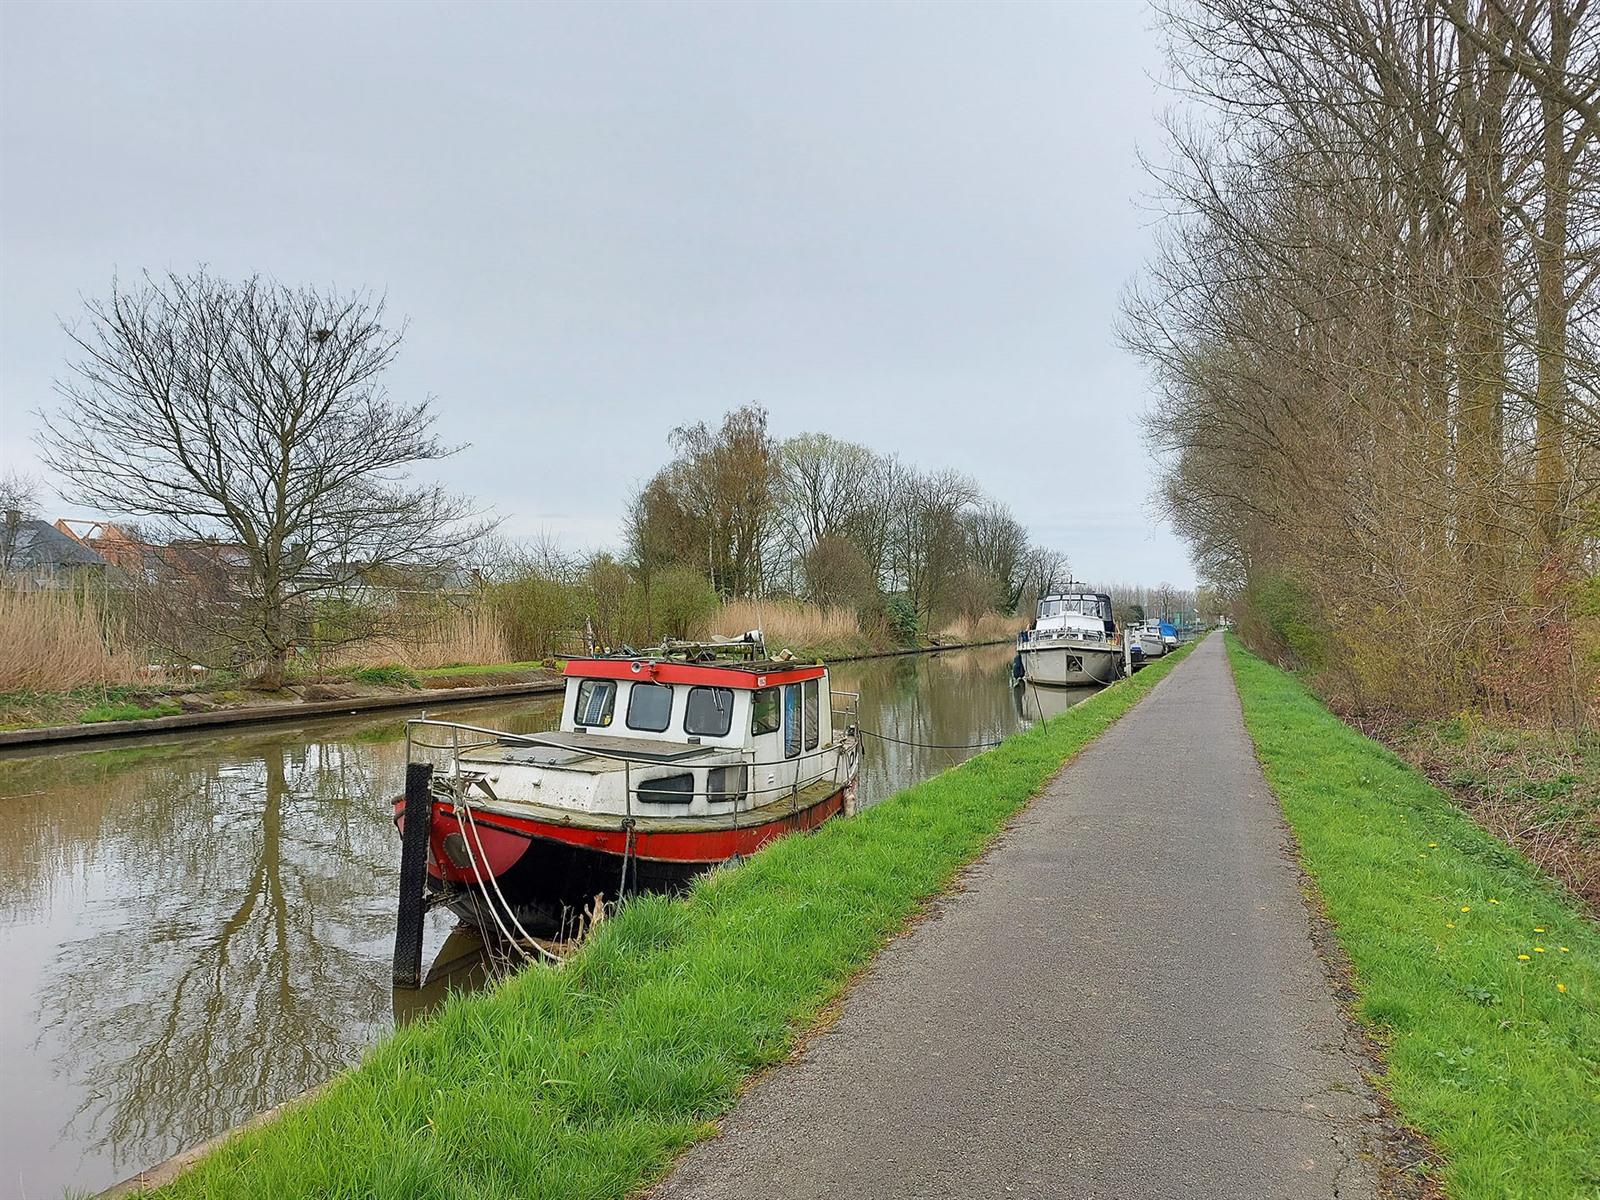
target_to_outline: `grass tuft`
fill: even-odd
[[[78,717],[79,723],[99,723],[103,722],[139,720],[177,714],[183,711],[179,704],[165,700],[158,700],[148,704],[132,702],[110,702],[98,704],[83,711]]]
[[[1449,798],[1398,756],[1338,720],[1297,680],[1253,656],[1230,637],[1228,645],[1248,730],[1353,969],[1358,997],[1357,1013],[1387,1047],[1383,1086],[1407,1120],[1436,1144],[1446,1157],[1444,1184],[1454,1200],[1560,1200],[1600,1194],[1600,930],[1576,909],[1573,897],[1453,806]]]
[[[349,678],[356,682],[374,686],[415,688],[421,686],[416,672],[406,666],[391,663],[383,665],[354,668],[349,671]]]
[[[242,1200],[288,1196],[624,1197],[663,1173],[680,1150],[711,1132],[751,1072],[778,1061],[893,934],[989,844],[998,831],[1072,756],[1148,692],[1182,655],[1174,655],[1038,726],[849,820],[832,821],[814,834],[781,839],[741,866],[704,876],[681,901],[649,896],[627,903],[562,970],[530,967],[487,992],[454,997],[430,1020],[395,1031],[328,1089],[264,1127],[242,1132],[158,1194],[167,1197]]]

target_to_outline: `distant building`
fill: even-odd
[[[90,547],[46,521],[22,517],[18,511],[5,512],[0,528],[0,571],[8,580],[25,582],[41,587],[64,587],[85,576],[100,578],[109,564],[106,559]]]
[[[101,556],[109,564],[128,573],[143,573],[149,568],[147,560],[154,548],[133,533],[108,521],[77,520],[62,518],[53,523],[55,529],[79,542]]]

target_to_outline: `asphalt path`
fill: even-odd
[[[751,1087],[714,1137],[689,1151],[652,1199],[729,1198],[1071,1197],[1077,1199],[1374,1197],[1377,1172],[1367,1147],[1375,1108],[1352,1040],[1314,947],[1286,829],[1253,757],[1220,637],[1213,636],[1054,780],[967,875],[964,888],[886,949],[849,996],[835,1025]]]

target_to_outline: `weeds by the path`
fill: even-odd
[[[563,969],[529,968],[486,993],[452,999],[432,1020],[397,1031],[326,1091],[264,1128],[240,1134],[162,1193],[170,1197],[408,1197],[623,1197],[653,1178],[732,1105],[749,1074],[784,1057],[799,1036],[897,930],[986,846],[1001,827],[1068,759],[1149,691],[1181,656],[1172,656],[1036,728],[850,819],[772,845],[741,867],[704,878],[684,900],[647,898],[629,902]]]
[[[1600,929],[1576,910],[1571,897],[1508,846],[1477,826],[1417,770],[1335,717],[1295,679],[1254,657],[1229,638],[1229,650],[1250,733],[1354,972],[1359,1015],[1388,1047],[1384,1087],[1406,1118],[1445,1153],[1445,1189],[1458,1200],[1567,1200],[1600,1194]]]

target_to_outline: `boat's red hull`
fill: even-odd
[[[621,828],[585,828],[474,808],[471,823],[459,816],[449,801],[435,800],[428,861],[429,879],[435,891],[447,893],[450,906],[467,920],[493,927],[492,917],[484,908],[484,896],[503,896],[505,904],[532,933],[546,933],[558,927],[569,912],[586,908],[598,894],[611,900],[622,890],[623,864],[627,859],[627,891],[673,891],[684,887],[697,874],[736,857],[748,855],[784,834],[814,828],[842,811],[846,789],[842,788],[804,808],[749,825],[706,828],[703,819],[683,831],[659,828],[663,822],[654,819],[631,831]],[[404,801],[396,800],[396,820],[404,826]]]

